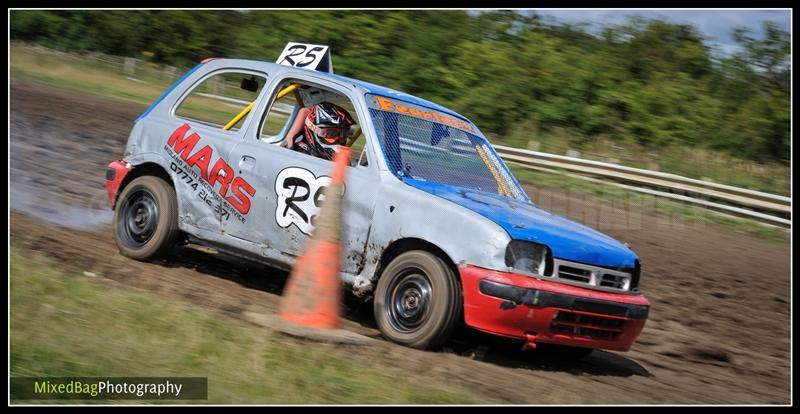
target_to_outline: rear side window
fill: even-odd
[[[244,72],[225,72],[208,77],[195,87],[190,93],[179,105],[175,112],[176,116],[187,120],[221,129],[236,131],[241,127],[250,114],[246,109],[258,96],[266,82],[266,78],[262,76]]]

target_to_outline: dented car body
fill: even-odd
[[[251,60],[213,59],[194,67],[135,121],[122,159],[108,165],[107,189],[119,231],[144,244],[162,222],[147,224],[148,217],[169,211],[158,204],[158,191],[151,191],[154,202],[136,198],[126,188],[139,177],[150,175],[162,178],[174,191],[177,229],[194,241],[285,269],[292,267],[311,231],[332,163],[278,145],[299,107],[334,98],[350,102],[363,136],[363,150],[346,172],[342,279],[353,295],[366,299],[381,295],[375,318],[386,318],[384,334],[401,343],[425,348],[440,343],[453,327],[428,319],[449,318],[484,332],[525,341],[529,348],[544,343],[591,349],[628,350],[645,325],[650,305],[638,289],[640,270],[638,256],[627,246],[604,234],[541,209],[532,202],[480,130],[466,118],[440,105],[383,87],[334,74]],[[199,84],[216,74],[232,72],[264,80],[239,127],[228,129],[181,114],[179,107]],[[402,272],[392,262],[411,251],[427,252],[456,283],[444,288],[426,264],[406,264]],[[287,107],[285,124],[277,135],[262,134],[286,85],[304,85],[293,89],[295,108]],[[392,285],[378,290],[387,268],[398,275]],[[445,313],[459,315],[437,316],[437,300],[451,301]],[[410,339],[421,329],[430,329],[433,340]],[[452,294],[441,300],[436,289],[450,289]]]

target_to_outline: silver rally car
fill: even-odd
[[[107,190],[113,210],[116,242],[122,254],[143,261],[167,256],[173,245],[186,239],[285,269],[291,268],[312,231],[332,162],[284,147],[286,135],[301,108],[328,101],[345,108],[356,121],[349,143],[354,155],[346,174],[342,280],[355,297],[374,301],[374,316],[385,338],[412,347],[428,349],[440,346],[459,322],[491,334],[522,340],[530,349],[544,343],[581,356],[596,348],[627,351],[643,328],[651,305],[638,291],[640,271],[639,258],[629,247],[599,232],[539,208],[530,199],[483,134],[468,119],[447,108],[401,92],[326,72],[260,61],[209,58],[184,75],[135,121],[122,158],[107,167]]]

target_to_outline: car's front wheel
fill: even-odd
[[[377,324],[383,336],[390,340],[410,347],[422,349],[435,349],[445,342],[460,319],[462,304],[461,290],[455,274],[442,259],[426,251],[417,250],[403,253],[391,261],[379,279],[374,298],[374,313]]]
[[[114,219],[114,229],[116,244],[123,255],[139,260],[151,260],[161,258],[174,246],[180,235],[177,222],[177,202],[175,192],[172,186],[161,178],[154,176],[143,176],[135,179],[128,184],[119,196],[115,210]]]

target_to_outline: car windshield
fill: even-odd
[[[447,114],[405,102],[374,95],[366,95],[370,114],[389,167],[398,177],[445,184],[502,195],[526,201],[527,196],[488,142],[471,123]]]

